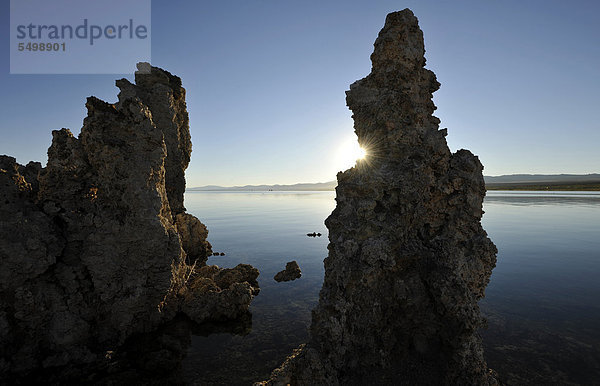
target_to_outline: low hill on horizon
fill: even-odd
[[[227,187],[212,185],[190,188],[185,190],[192,191],[325,191],[334,190],[337,185],[337,181],[327,181],[329,182],[317,183],[301,183],[290,185],[282,185],[278,184],[272,185],[251,185]]]
[[[558,188],[569,190],[600,190],[600,174],[595,173],[593,174],[559,174],[553,175],[531,174],[519,174],[495,176],[484,176],[487,189],[553,190],[559,190]],[[227,187],[214,185],[210,185],[199,187],[188,188],[187,191],[330,191],[334,190],[337,185],[337,181],[333,181],[314,183],[301,183],[289,185],[282,185],[278,184],[272,185],[251,185]]]
[[[485,184],[498,183],[509,183],[513,184],[530,183],[551,183],[586,182],[596,182],[600,181],[600,174],[595,173],[593,174],[558,174],[554,175],[534,174],[518,174],[495,176],[484,176]]]

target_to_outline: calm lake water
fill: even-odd
[[[499,249],[498,262],[480,307],[488,319],[488,328],[482,331],[488,364],[500,374],[503,381],[509,384],[600,384],[600,192],[510,192],[490,191],[484,203],[483,226]],[[187,192],[184,200],[188,211],[202,220],[209,227],[209,239],[215,251],[225,252],[227,256],[211,257],[208,263],[230,268],[244,262],[260,269],[260,293],[251,304],[252,330],[242,335],[220,334],[192,337],[192,344],[183,365],[183,373],[190,384],[248,385],[257,380],[264,380],[297,346],[306,341],[311,309],[316,305],[323,278],[323,260],[327,254],[327,230],[323,222],[335,206],[335,192]],[[292,282],[276,283],[272,277],[291,260],[296,260],[302,269],[302,278]],[[319,231],[323,237],[311,238],[305,234]]]

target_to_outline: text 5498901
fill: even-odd
[[[66,42],[58,43],[42,43],[22,42],[18,42],[18,51],[44,52],[61,51],[66,51]]]

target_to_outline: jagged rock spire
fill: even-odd
[[[329,232],[329,254],[325,261],[325,278],[318,305],[313,312],[310,341],[272,374],[271,384],[316,384],[490,384],[496,381],[489,375],[477,329],[483,325],[477,302],[482,298],[496,260],[496,248],[480,225],[485,190],[481,162],[467,150],[451,153],[445,141],[446,130],[438,130],[439,119],[433,116],[432,93],[440,87],[434,74],[425,67],[423,36],[413,12],[406,10],[389,14],[375,44],[370,75],[352,84],[347,94],[347,103],[352,111],[359,143],[366,149],[368,156],[353,168],[338,174],[337,206],[326,222]]]
[[[190,159],[191,145],[185,97],[180,78],[146,63],[139,63],[135,85],[124,79],[116,81],[121,90],[118,103],[111,104],[94,97],[86,99],[88,113],[78,138],[66,129],[53,131],[47,166],[43,169],[38,162],[20,166],[13,157],[0,156],[0,286],[0,383],[55,383],[47,374],[64,383],[72,383],[69,377],[79,380],[106,364],[105,353],[119,348],[132,337],[146,335],[181,312],[198,323],[246,317],[251,300],[258,292],[258,269],[242,264],[229,270],[205,265],[211,250],[205,225],[184,209],[185,171]],[[168,353],[180,356],[186,347],[171,344],[159,357],[172,369]]]

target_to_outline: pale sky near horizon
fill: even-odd
[[[152,1],[152,64],[181,77],[186,91],[193,145],[192,160],[187,172],[187,187],[207,185],[285,184],[331,181],[342,167],[337,154],[341,144],[355,139],[351,113],[345,105],[345,92],[351,83],[369,74],[373,43],[388,13],[410,7],[418,18],[425,37],[427,67],[435,72],[442,88],[433,95],[441,125],[448,128],[448,142],[452,152],[465,147],[480,157],[487,175],[526,173],[554,174],[561,173],[600,173],[600,96],[598,92],[600,84],[600,1],[559,1],[315,1],[309,0],[181,1]],[[78,134],[86,113],[85,100],[90,94],[114,103],[118,91],[113,82],[124,75],[9,75],[9,0],[3,0],[0,82],[0,154],[14,155],[21,164],[33,160],[45,163],[52,130],[66,127]]]

